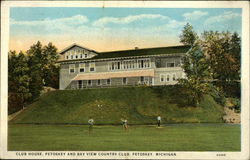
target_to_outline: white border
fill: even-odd
[[[32,1],[3,1],[1,7],[1,102],[1,111],[0,115],[1,121],[0,129],[1,133],[0,146],[0,158],[17,159],[49,159],[47,158],[56,159],[94,159],[98,158],[107,159],[150,159],[154,158],[161,159],[224,159],[250,159],[249,154],[249,2],[245,1],[197,1],[199,2],[191,1],[162,1],[158,2],[154,1],[110,1],[106,2],[102,1],[83,1],[85,2],[77,1]],[[242,8],[242,79],[242,106],[241,118],[242,122],[241,133],[241,152],[169,152],[174,153],[178,155],[173,157],[171,156],[154,157],[144,156],[132,156],[128,157],[124,156],[101,157],[87,156],[83,157],[83,156],[76,157],[72,156],[55,156],[51,157],[45,156],[17,156],[15,151],[7,151],[7,96],[7,89],[8,83],[7,68],[8,64],[7,59],[9,36],[9,7],[49,7],[123,7],[129,7],[160,8],[173,8],[171,7],[180,8]],[[223,157],[216,156],[217,153],[224,153],[227,155]],[[64,151],[61,153],[69,153]],[[115,153],[121,153],[120,151]]]

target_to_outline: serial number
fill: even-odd
[[[226,156],[226,154],[216,154],[216,156]]]

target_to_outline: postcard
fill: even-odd
[[[249,2],[244,1],[111,1],[4,1],[1,6],[1,141],[0,159],[6,159],[249,159]]]

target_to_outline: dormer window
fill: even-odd
[[[167,67],[175,67],[175,63],[173,62],[168,62],[167,65]]]

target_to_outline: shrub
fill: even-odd
[[[226,100],[224,93],[220,91],[217,87],[212,84],[211,83],[209,89],[210,87],[210,93],[209,94],[213,97],[215,101],[221,105],[223,105],[224,107]]]

